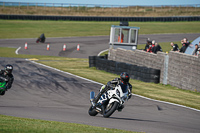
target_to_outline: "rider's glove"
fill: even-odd
[[[108,82],[107,85],[109,88],[113,88],[115,86],[110,82]]]

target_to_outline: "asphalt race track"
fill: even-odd
[[[109,36],[91,36],[89,37],[76,37],[56,38],[47,38],[45,43],[36,43],[36,38],[32,39],[0,39],[0,47],[14,47],[16,48],[21,47],[21,49],[17,52],[20,54],[44,55],[59,56],[69,57],[80,58],[88,58],[88,56],[91,56],[96,55],[101,51],[109,48]],[[147,38],[150,38],[151,40],[155,39],[158,43],[161,42],[181,41],[185,36],[189,39],[187,40],[193,40],[200,36],[200,34],[199,33],[195,33],[193,34],[163,34],[143,35],[139,35],[138,42],[140,44],[145,44]],[[25,50],[24,47],[25,42],[29,43],[28,44],[28,50]],[[63,45],[66,44],[66,51],[62,51]],[[51,45],[50,46],[50,50],[49,51],[45,50],[47,49],[47,44]],[[77,51],[77,47],[78,43],[80,46],[80,51]],[[169,46],[170,48],[170,43]]]
[[[0,68],[3,68],[7,64],[11,64],[15,67],[13,73],[15,80],[11,89],[7,91],[5,95],[0,97],[0,114],[28,118],[66,122],[74,123],[78,123],[109,128],[114,128],[135,131],[141,131],[149,133],[190,133],[188,132],[196,133],[200,133],[200,111],[198,111],[176,106],[144,99],[136,96],[129,100],[122,112],[116,112],[109,118],[104,118],[100,115],[93,117],[89,116],[87,112],[90,105],[89,98],[89,92],[94,90],[97,94],[101,85],[61,72],[22,59],[8,58],[0,58]],[[17,39],[5,40],[0,40],[0,46],[15,47],[24,46],[23,39]],[[98,43],[95,39],[96,38],[100,40],[109,39],[106,37],[84,37],[79,39],[86,40],[89,38]],[[101,51],[93,47],[87,52],[81,54],[86,55],[90,53],[97,54]],[[31,47],[26,52],[23,48],[19,53],[27,52],[27,54],[32,54]],[[40,46],[45,44],[34,44],[35,43],[29,45],[34,48],[34,45]],[[54,55],[53,49],[49,51],[45,51]],[[78,37],[74,37],[74,45],[76,40],[78,43]],[[53,39],[56,43],[56,39],[61,40],[65,38],[57,38]],[[73,57],[73,53],[67,56]],[[50,38],[48,41],[52,43]],[[89,46],[93,46],[91,42]],[[189,41],[191,40],[188,36]],[[61,46],[62,41],[60,41]],[[82,44],[84,48],[83,42]],[[134,91],[134,84],[133,89]]]
[[[98,92],[100,85],[56,71],[33,63],[22,59],[0,58],[1,69],[7,63],[13,64],[14,68],[13,73],[15,77],[15,80],[11,89],[7,91],[5,95],[0,97],[0,114],[14,116],[29,118],[58,121],[74,123],[78,123],[111,128],[117,128],[126,130],[150,132],[155,133],[164,132],[177,133],[200,132],[200,112],[171,105],[147,100],[137,97],[135,97],[128,101],[126,106],[122,112],[115,112],[112,117],[107,119],[102,117],[101,115],[94,117],[89,116],[87,112],[90,105],[89,98],[89,92],[92,91]]]

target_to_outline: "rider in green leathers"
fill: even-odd
[[[3,77],[5,79],[6,83],[6,88],[4,92],[0,94],[0,95],[4,95],[6,90],[11,88],[12,86],[12,84],[14,80],[14,78],[12,74],[13,66],[9,64],[7,65],[6,66],[4,70],[0,70],[0,77]]]

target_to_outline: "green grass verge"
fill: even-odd
[[[80,36],[90,36],[105,35],[109,35],[110,33],[110,29],[111,25],[119,25],[119,22],[101,22],[73,21],[46,21],[14,20],[0,20],[0,37],[1,39],[10,38],[36,38],[41,35],[39,34],[45,33],[46,38],[51,37],[59,37]],[[200,22],[198,21],[196,22],[129,22],[129,25],[132,26],[140,27],[139,34],[144,34],[175,33],[199,33],[200,29]]]
[[[108,54],[109,50],[106,50],[106,51],[100,54],[100,56],[104,56],[104,55]]]
[[[16,49],[14,48],[0,47],[0,57],[7,57],[22,58],[37,58],[46,57],[50,57],[52,56],[48,56],[36,55],[27,55],[17,54],[19,55],[15,54]],[[58,57],[53,57],[56,58]]]
[[[1,126],[0,131],[2,133],[56,133],[54,132],[59,133],[103,133],[101,132],[110,133],[114,133],[112,132],[119,133],[132,133],[131,131],[127,131],[115,129],[111,129],[107,128],[99,127],[92,126],[80,124],[70,123],[59,122],[51,121],[38,120],[34,119],[21,118],[9,116],[0,115],[0,120],[1,118],[0,125]]]

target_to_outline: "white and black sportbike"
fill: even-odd
[[[129,95],[130,93],[128,88],[127,85],[121,84],[119,84],[114,87],[106,91],[101,96],[97,103],[95,104],[93,101],[95,97],[95,93],[93,92],[94,91],[90,92],[90,97],[91,107],[90,107],[88,112],[90,116],[95,116],[99,113],[103,115],[103,117],[107,118],[111,116],[116,110],[120,111],[124,108],[124,104],[127,100],[128,102]]]

